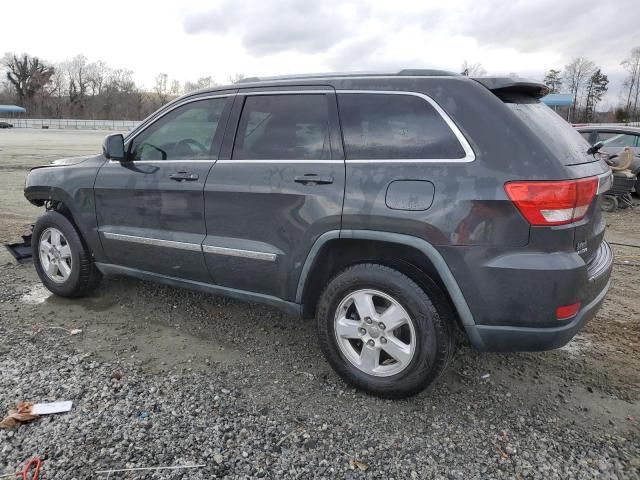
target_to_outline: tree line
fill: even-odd
[[[69,60],[53,64],[27,54],[6,53],[0,60],[0,104],[15,104],[26,108],[28,117],[37,118],[56,118],[140,120],[145,117],[170,100],[185,93],[217,85],[216,81],[210,76],[182,83],[169,77],[166,73],[160,73],[155,77],[153,86],[148,90],[135,83],[133,70],[114,68],[102,61],[91,62],[83,55],[78,55]],[[241,74],[235,74],[229,78],[229,83],[235,83],[245,77]]]
[[[15,104],[26,107],[28,117],[60,118],[140,120],[170,100],[182,94],[217,85],[216,81],[210,76],[182,83],[161,72],[155,77],[153,85],[149,90],[137,85],[133,78],[134,72],[127,69],[114,68],[102,61],[91,62],[83,55],[78,55],[69,60],[53,64],[27,54],[6,53],[0,60],[0,104]],[[549,88],[551,93],[569,93],[573,95],[573,102],[567,113],[567,120],[573,122],[590,122],[600,119],[604,116],[596,110],[609,88],[609,77],[592,61],[583,57],[576,57],[562,69],[549,69],[545,74],[543,81]],[[621,122],[640,121],[640,47],[635,47],[621,63],[627,74],[623,86],[618,106],[604,118]],[[470,63],[465,60],[461,67],[462,75],[479,76],[487,74],[480,63]],[[229,77],[229,83],[236,83],[245,77],[241,73]]]
[[[546,72],[543,81],[549,88],[551,93],[570,93],[573,97],[573,101],[568,113],[568,122],[592,122],[596,120],[596,108],[608,90],[609,79],[595,63],[584,57],[576,57],[562,69],[550,69]],[[617,107],[613,109],[611,120],[622,122],[640,121],[640,115],[640,47],[634,47],[621,63],[626,73]]]

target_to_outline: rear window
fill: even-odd
[[[590,145],[583,136],[553,110],[541,102],[530,97],[523,96],[513,99],[505,100],[506,104],[545,145],[550,150],[552,154],[566,165],[584,163],[597,160],[586,152]]]
[[[433,106],[423,99],[414,95],[352,93],[338,94],[338,97],[346,159],[458,159],[465,157],[465,152],[453,132]]]

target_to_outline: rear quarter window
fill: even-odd
[[[465,157],[464,149],[451,129],[432,105],[422,98],[414,95],[365,93],[339,93],[338,99],[346,159],[460,159]]]
[[[517,96],[516,98],[502,99],[511,110],[523,123],[545,146],[552,155],[565,165],[570,165],[596,161],[595,157],[587,154],[589,144],[578,131],[544,103],[526,96]]]

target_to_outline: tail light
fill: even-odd
[[[553,181],[523,181],[507,182],[504,187],[508,196],[531,225],[540,226],[561,225],[576,222],[585,216],[598,188],[598,177],[590,177],[575,180]]]

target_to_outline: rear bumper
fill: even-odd
[[[495,269],[496,262],[484,263],[483,273],[484,309],[478,308],[484,315],[484,321],[464,325],[472,345],[480,351],[538,351],[558,348],[569,342],[582,326],[596,315],[608,291],[613,263],[613,254],[609,245],[604,240],[588,265],[578,258],[576,254],[551,254],[535,255],[533,261],[521,262],[518,255],[501,256],[499,269]],[[582,306],[576,316],[569,320],[559,322],[555,317],[555,308],[573,303],[578,299]],[[475,315],[475,306],[472,302],[470,306]],[[502,319],[498,322],[486,321],[491,319]]]
[[[610,279],[597,296],[587,305],[582,308],[573,320],[561,327],[547,327],[537,328],[510,326],[497,326],[481,325],[465,326],[468,335],[475,348],[482,351],[539,351],[560,348],[569,342],[582,327],[596,315],[605,297],[610,285]]]

